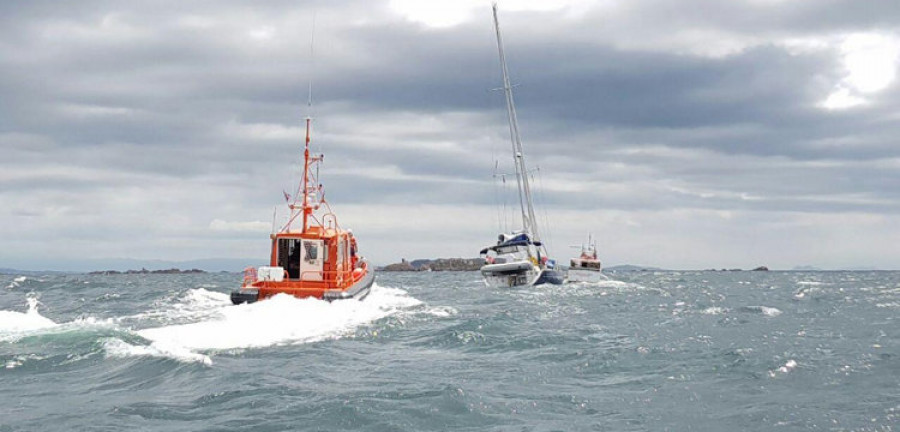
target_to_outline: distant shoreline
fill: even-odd
[[[198,274],[227,273],[240,274],[242,270],[206,270],[194,268],[183,270],[177,268],[150,270],[145,269],[137,270],[98,270],[88,271],[66,270],[27,270],[8,268],[0,268],[0,275],[45,275],[49,274],[118,275],[173,274]],[[457,260],[475,260],[467,265],[439,265],[415,268],[412,263],[422,261],[435,262],[439,263],[457,259],[416,260],[404,264],[403,262],[389,265],[375,267],[378,272],[454,271],[478,271],[483,264],[483,260],[459,258]],[[753,269],[724,268],[720,269],[711,268],[703,269],[665,269],[661,268],[626,265],[615,265],[603,269],[604,272],[615,273],[644,272],[749,272]],[[810,272],[898,272],[900,269],[871,269],[867,268],[845,269],[794,269],[775,269],[769,271],[780,272],[793,272],[797,273]]]
[[[150,270],[143,268],[140,270],[128,270],[124,271],[110,270],[93,271],[86,273],[89,275],[118,275],[149,274],[198,274],[207,273],[206,271],[194,268],[187,270],[183,270],[175,268],[159,270]]]

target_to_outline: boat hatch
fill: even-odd
[[[324,255],[323,251],[325,250],[323,240],[302,240],[303,247],[302,250],[303,254],[301,262],[301,280],[312,280],[319,281],[323,280]]]
[[[278,240],[277,262],[278,266],[284,268],[290,280],[322,280],[326,249],[325,249],[323,240],[310,240],[295,238],[282,238]]]

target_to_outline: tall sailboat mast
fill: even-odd
[[[503,80],[503,86],[506,98],[511,141],[516,172],[520,205],[523,219],[523,229],[531,236],[534,241],[541,241],[534,212],[533,203],[522,144],[520,139],[516,113],[503,46],[499,24],[496,2],[493,7],[494,26],[496,33]]]
[[[545,284],[562,284],[566,277],[556,269],[555,261],[549,259],[547,248],[541,240],[530,187],[529,174],[520,137],[514,101],[499,24],[497,3],[493,3],[493,17],[507,106],[511,145],[514,159],[523,227],[522,231],[513,231],[511,235],[505,233],[500,235],[496,244],[484,249],[479,253],[485,258],[485,264],[479,269],[486,284],[491,287],[506,287],[533,286]]]

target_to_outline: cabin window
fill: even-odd
[[[314,263],[318,258],[318,252],[319,250],[318,245],[312,242],[305,242],[304,247],[306,250],[305,258],[308,263]]]
[[[498,254],[514,254],[520,252],[527,252],[527,247],[517,245],[515,246],[505,246],[496,248]]]
[[[324,260],[323,258],[324,240],[310,240],[302,240],[302,260],[300,263],[300,279],[304,280],[319,281],[323,280]]]

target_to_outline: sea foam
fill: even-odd
[[[0,341],[9,341],[18,339],[23,336],[36,331],[49,328],[55,327],[59,324],[41,315],[38,311],[38,300],[33,297],[28,297],[28,309],[25,313],[13,311],[0,311]]]
[[[201,363],[207,365],[211,365],[212,361],[210,357],[206,355],[192,352],[184,347],[172,346],[157,343],[150,346],[133,345],[117,338],[110,338],[104,341],[104,349],[108,357],[115,358],[140,357],[152,357],[171,358],[182,362],[191,363]]]
[[[760,313],[767,316],[774,317],[782,314],[781,310],[777,308],[765,306],[746,306],[741,308],[742,311],[747,312]]]
[[[236,306],[217,303],[206,303],[215,311],[207,311],[208,318],[197,322],[142,329],[135,333],[151,342],[149,349],[162,353],[242,349],[306,343],[336,338],[346,335],[358,327],[421,304],[402,290],[375,285],[365,301],[352,300],[329,302],[311,298],[299,299],[286,295],[277,295],[264,301]],[[132,350],[134,355],[150,355],[142,350]],[[193,308],[190,313],[200,312]]]

